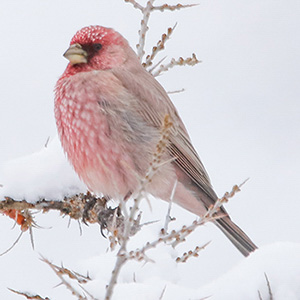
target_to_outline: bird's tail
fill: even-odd
[[[251,240],[228,216],[225,216],[216,220],[215,219],[215,223],[226,236],[234,245],[244,256],[248,256],[249,254],[257,249],[257,247]]]

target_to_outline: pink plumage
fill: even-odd
[[[124,38],[113,29],[97,26],[89,26],[78,31],[72,39],[69,48],[64,55],[70,62],[56,85],[55,106],[55,114],[57,126],[62,145],[75,170],[91,191],[109,196],[115,199],[121,199],[130,193],[135,194],[150,165],[156,145],[160,137],[160,130],[165,116],[169,115],[174,126],[169,138],[167,149],[163,159],[167,161],[174,157],[173,161],[159,168],[152,181],[147,187],[147,191],[154,196],[168,201],[176,179],[178,183],[174,196],[174,201],[186,209],[201,216],[217,199],[205,169],[192,145],[187,132],[174,106],[163,88],[141,65],[135,53]],[[227,216],[215,221],[215,223],[245,256],[256,249],[255,245],[241,229]],[[220,213],[228,215],[223,207]]]

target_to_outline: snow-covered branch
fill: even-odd
[[[99,223],[98,216],[102,210],[103,211],[107,209],[106,205],[107,199],[103,197],[97,197],[88,192],[85,194],[80,194],[69,197],[65,197],[62,201],[47,200],[43,199],[34,203],[24,200],[20,201],[9,197],[6,197],[4,201],[0,201],[0,212],[15,220],[16,223],[21,226],[22,231],[25,231],[31,227],[37,226],[33,218],[32,211],[45,213],[51,211],[59,211],[62,215],[66,215],[75,220],[82,220],[86,223]]]

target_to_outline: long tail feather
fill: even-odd
[[[234,245],[244,256],[247,256],[258,248],[244,232],[227,216],[224,217],[216,220],[215,223],[218,227]]]

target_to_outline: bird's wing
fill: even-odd
[[[140,111],[147,123],[158,128],[161,127],[164,119],[167,114],[170,116],[175,128],[171,133],[170,138],[170,143],[168,146],[168,150],[172,157],[176,157],[175,164],[182,170],[184,175],[187,175],[198,188],[207,195],[208,203],[204,203],[208,207],[216,201],[217,197],[213,189],[208,175],[196,151],[193,146],[183,123],[178,114],[176,109],[163,88],[154,78],[154,77],[141,67],[134,72],[130,72],[124,68],[111,69],[111,71],[120,81],[123,86],[133,95],[139,100],[138,106]]]

